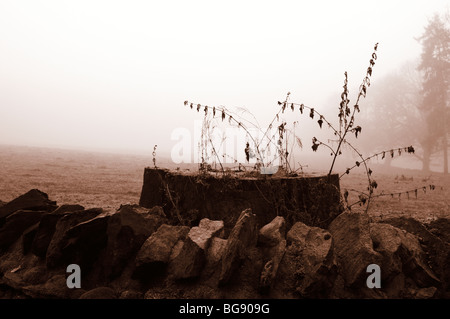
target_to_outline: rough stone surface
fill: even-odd
[[[268,261],[266,263],[261,274],[259,286],[259,290],[263,293],[267,293],[272,287],[274,283],[278,270],[280,263],[284,256],[286,249],[286,240],[282,239],[278,244],[274,250],[271,255],[271,259]]]
[[[99,208],[96,208],[83,211],[77,211],[63,216],[58,218],[56,223],[55,230],[47,249],[46,254],[46,259],[47,267],[51,268],[55,267],[60,264],[63,257],[62,251],[67,243],[67,232],[73,227],[83,222],[91,219],[103,213],[103,210]],[[54,221],[49,221],[50,224]]]
[[[432,221],[427,225],[426,226],[429,231],[434,235],[441,239],[443,241],[448,244],[450,244],[450,219],[446,218],[439,218],[439,219]]]
[[[206,262],[206,253],[209,247],[212,238],[218,236],[223,236],[224,230],[224,225],[223,221],[212,221],[208,219],[202,219],[198,226],[191,228],[180,250],[171,261],[169,271],[172,276],[176,279],[182,279],[194,277],[198,277],[201,273]]]
[[[246,250],[256,245],[258,233],[257,231],[256,216],[253,214],[251,209],[246,209],[240,215],[227,240],[227,244],[224,250],[222,260],[221,271],[219,279],[219,285],[225,285],[229,280],[246,255]]]
[[[443,285],[443,289],[450,292],[450,245],[430,231],[428,229],[425,225],[412,218],[399,217],[401,218],[392,218],[383,220],[383,222],[406,231],[418,237],[420,244],[426,255],[426,263],[438,277]],[[436,223],[430,230],[434,228],[437,229]],[[443,226],[443,223],[438,223],[437,225]]]
[[[361,287],[365,286],[366,274],[367,266],[371,264],[380,264],[382,260],[382,256],[373,249],[373,244],[370,235],[370,227],[369,216],[365,213],[346,211],[337,217],[330,225],[329,230],[333,238],[335,251],[340,270],[345,282],[346,286],[350,287],[356,285]]]
[[[63,217],[58,221],[55,234],[52,239],[47,252],[47,267],[65,266],[69,264],[79,264],[84,273],[88,273],[98,257],[101,250],[106,246],[107,240],[107,236],[106,229],[110,214],[104,213],[100,210],[93,209],[88,211],[76,212]],[[89,215],[95,215],[93,218],[86,220],[84,216],[74,215],[78,213]]]
[[[109,218],[106,232],[108,240],[106,248],[101,257],[101,276],[106,279],[110,280],[120,275],[127,263],[135,258],[138,251],[149,236],[157,230],[162,224],[168,221],[161,213],[162,208],[146,209],[135,205],[124,205],[114,214]]]
[[[284,217],[280,216],[276,216],[269,224],[267,224],[259,230],[258,244],[268,246],[274,246],[278,245],[281,241],[285,239],[286,235],[286,223]]]
[[[370,225],[370,234],[376,251],[384,257],[380,266],[383,271],[381,277],[387,281],[401,273],[408,277],[412,278],[420,287],[426,287],[439,285],[439,280],[427,265],[425,259],[425,255],[416,236],[415,236],[388,224],[374,223]]]
[[[18,239],[21,237],[23,232],[32,225],[38,223],[41,217],[45,212],[43,211],[19,210],[11,214],[6,217],[4,225],[0,229],[0,251],[5,250]]]
[[[62,275],[54,275],[43,284],[25,286],[22,290],[29,296],[36,299],[68,299],[79,298],[76,296],[82,292],[78,289],[68,289],[66,282],[66,276],[61,274]]]
[[[183,226],[174,226],[163,224],[148,238],[142,246],[136,258],[136,265],[138,266],[155,262],[168,263],[173,247],[180,239],[183,240],[189,231],[189,227]]]
[[[48,248],[56,229],[56,225],[59,220],[70,212],[66,210],[67,206],[63,205],[53,212],[44,214],[40,220],[36,234],[35,234],[31,248],[32,253],[42,258],[45,258]]]
[[[323,298],[328,297],[329,292],[334,283],[337,273],[337,268],[333,250],[333,240],[331,234],[326,230],[316,227],[310,227],[298,221],[289,231],[287,237],[288,246],[279,267],[279,275],[277,279],[277,283],[285,287],[289,287],[295,296],[299,296],[310,298]]]
[[[35,189],[33,189],[28,192],[7,203],[0,207],[0,227],[6,217],[15,212],[19,210],[45,211],[48,212],[52,211],[57,208],[55,201],[49,200],[48,195],[42,191]]]

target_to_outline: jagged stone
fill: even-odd
[[[82,268],[84,273],[87,273],[97,259],[100,251],[106,246],[107,240],[106,230],[110,214],[100,209],[90,209],[90,210],[74,212],[63,217],[57,222],[55,233],[49,245],[46,256],[47,267],[51,268],[59,266],[66,266],[70,264],[77,264]]]
[[[36,223],[28,228],[23,232],[22,237],[23,253],[26,254],[31,250],[32,244],[37,233],[39,224],[40,223]]]
[[[78,205],[62,205],[54,211],[50,213],[47,213],[42,216],[38,226],[38,228],[33,240],[31,248],[32,253],[42,258],[45,258],[48,248],[56,229],[57,222],[64,216],[72,212],[82,210],[83,207]]]
[[[31,285],[23,287],[22,290],[25,294],[33,298],[38,299],[74,299],[80,297],[78,296],[85,291],[80,289],[71,289],[67,287],[66,276],[62,274],[58,275],[55,275],[50,278],[43,284]]]
[[[448,218],[439,218],[436,220],[432,221],[428,224],[426,226],[432,234],[436,236],[446,243],[450,245],[450,219]]]
[[[299,294],[303,297],[314,298],[327,297],[330,290],[333,285],[337,275],[337,267],[333,252],[333,242],[331,234],[327,231],[321,228],[308,226],[300,222],[296,222],[289,231],[287,237],[288,246],[280,264],[279,273],[277,280],[295,295]]]
[[[162,208],[158,207],[149,210],[136,205],[124,205],[115,213],[109,218],[106,233],[108,240],[106,248],[100,257],[101,273],[98,275],[108,280],[119,276],[129,261],[135,258],[138,251],[149,236],[155,232],[163,223],[167,222],[167,219],[161,214]]]
[[[280,263],[285,253],[286,247],[286,240],[282,239],[278,244],[274,250],[271,258],[265,265],[261,274],[259,286],[259,290],[263,293],[268,293],[272,287],[277,274]]]
[[[5,204],[0,207],[0,226],[4,223],[4,219],[11,214],[19,210],[36,211],[41,211],[50,212],[57,208],[55,201],[49,200],[48,195],[41,191],[36,189],[32,189],[26,193]]]
[[[35,224],[38,223],[42,215],[46,213],[44,211],[19,210],[11,214],[6,217],[4,225],[0,229],[0,251],[5,250],[17,240],[22,236],[22,234],[26,229]]]
[[[402,273],[406,276],[412,278],[419,287],[426,287],[439,285],[439,280],[433,273],[426,264],[425,255],[416,236],[388,224],[372,223],[370,226],[370,234],[374,245],[374,249],[383,256],[383,260],[380,266],[383,270],[382,274],[382,278],[387,281],[392,277]]]
[[[224,230],[224,225],[223,221],[212,221],[208,219],[202,219],[199,224],[199,226],[192,227],[187,236],[181,249],[171,261],[169,271],[172,276],[176,279],[198,277],[203,269],[206,261],[206,253],[212,238],[218,236],[223,236]]]
[[[206,262],[205,267],[203,271],[203,277],[210,278],[214,276],[215,274],[220,273],[220,264],[223,254],[225,248],[228,240],[218,237],[213,237],[206,254]],[[218,282],[218,277],[217,280]]]
[[[247,250],[249,248],[256,245],[258,236],[256,218],[251,209],[246,209],[240,215],[227,240],[222,259],[221,271],[219,279],[219,285],[225,285],[230,279],[233,274],[244,258]]]
[[[157,272],[166,266],[170,262],[172,251],[177,242],[182,242],[187,235],[190,229],[186,226],[174,226],[163,224],[146,240],[138,252],[135,260],[136,270],[134,276],[144,278],[151,275],[153,273]]]
[[[280,242],[284,240],[286,236],[286,224],[285,219],[281,216],[277,216],[268,224],[262,227],[259,231],[258,244],[266,246],[277,246]]]
[[[330,225],[329,230],[333,238],[334,247],[340,272],[344,279],[347,287],[355,286],[364,287],[367,275],[366,271],[369,264],[380,264],[382,261],[382,256],[373,249],[373,244],[370,235],[370,225],[368,213],[363,212],[356,212],[346,211],[334,219]]]
[[[412,218],[400,217],[398,218],[392,218],[383,220],[382,222],[404,230],[418,237],[421,246],[425,253],[426,264],[428,265],[441,281],[443,290],[448,291],[450,290],[450,244],[446,243],[445,241],[428,230],[426,226],[417,220]],[[442,223],[434,224],[439,225],[443,231],[446,225]]]

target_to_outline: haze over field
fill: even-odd
[[[422,48],[415,39],[422,34],[427,23],[434,13],[448,10],[447,0],[385,1],[318,1],[310,2],[288,1],[228,1],[224,3],[205,1],[0,1],[0,144],[6,144],[149,153],[157,143],[159,155],[168,155],[175,142],[170,139],[174,128],[183,127],[193,131],[194,121],[202,117],[183,106],[183,100],[210,105],[224,105],[228,107],[246,107],[265,128],[278,108],[277,101],[284,99],[289,90],[292,101],[317,107],[325,112],[337,110],[344,72],[348,71],[350,94],[355,94],[366,70],[374,44],[379,41],[378,60],[374,70],[373,83],[410,60],[417,60]],[[305,144],[309,147],[311,122],[304,121]]]

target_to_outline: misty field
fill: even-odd
[[[121,204],[138,204],[143,181],[144,167],[153,165],[151,156],[124,155],[96,153],[40,148],[5,146],[0,146],[0,201],[7,202],[32,189],[36,188],[48,194],[50,199],[60,204],[80,204],[86,208],[99,207],[111,210],[117,210]],[[424,174],[420,171],[402,169],[393,167],[387,170],[380,166],[375,166],[373,176],[378,184],[375,194],[384,193],[389,195],[375,198],[371,202],[369,212],[372,218],[377,219],[398,216],[410,216],[424,222],[441,217],[450,217],[450,178],[438,173]],[[361,172],[352,172],[341,179],[341,189],[364,191],[367,187],[367,176]],[[349,204],[357,201],[358,193],[349,191]],[[160,167],[174,169],[176,165],[161,162]],[[358,205],[354,205],[353,210],[364,209]],[[392,197],[391,193],[408,192],[400,195],[396,194]],[[430,190],[430,185],[435,185],[434,190]],[[419,189],[416,197],[415,189]]]

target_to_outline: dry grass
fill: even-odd
[[[138,203],[142,186],[144,167],[153,165],[151,156],[120,155],[82,152],[51,149],[4,146],[0,146],[0,201],[9,201],[33,188],[39,189],[47,193],[52,200],[56,200],[60,204],[81,204],[87,208],[98,207],[116,210],[121,204]],[[401,192],[432,184],[437,187],[433,192],[428,189],[425,194],[421,189],[416,200],[414,192],[410,193],[410,200],[405,193],[400,199],[396,196],[379,197],[373,200],[369,212],[374,219],[398,216],[411,216],[424,222],[441,217],[450,218],[450,178],[438,173],[423,175],[420,171],[399,169],[384,170],[380,167],[373,167],[374,173],[373,177],[379,183],[375,193],[383,193]],[[354,172],[341,178],[341,188],[363,190],[367,187],[367,179],[363,173]],[[349,202],[357,200],[357,194],[350,192]],[[168,168],[177,168],[167,162],[159,165]],[[353,210],[364,209],[355,205]]]
[[[377,181],[378,186],[375,191],[375,195],[383,193],[389,195],[380,197],[373,198],[369,210],[370,215],[376,220],[384,218],[404,216],[412,217],[423,222],[427,222],[442,217],[450,218],[450,177],[438,173],[424,174],[420,171],[397,168],[392,168],[386,171],[381,167],[372,167],[374,172],[381,171],[383,172],[373,174],[373,178]],[[367,176],[363,173],[352,173],[341,178],[341,189],[347,189],[366,190],[367,186]],[[349,192],[349,203],[357,201],[358,194],[354,192]],[[400,195],[396,194],[392,197],[390,193],[397,193],[410,191],[409,195],[404,193]],[[353,210],[363,209],[363,207],[353,206]],[[429,185],[435,185],[435,190],[430,190]],[[417,197],[413,190],[418,188]],[[421,189],[426,186],[426,193]]]

